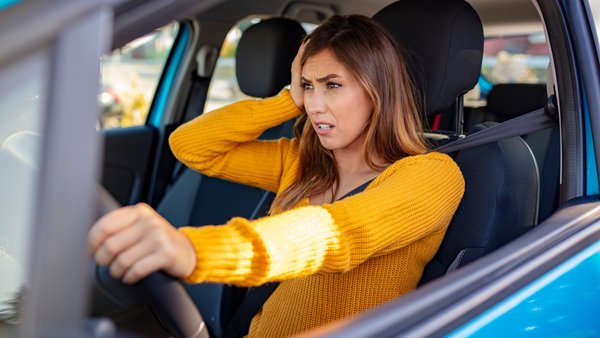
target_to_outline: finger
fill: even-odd
[[[305,48],[307,44],[308,40],[309,39],[306,39],[301,43],[298,54],[301,55]]]
[[[130,226],[138,219],[139,215],[135,207],[129,206],[120,208],[104,216],[94,224],[88,235],[88,245],[90,253],[94,253],[106,238],[123,229]]]
[[[122,280],[125,284],[133,284],[144,278],[150,274],[154,272],[159,271],[165,264],[164,256],[163,256],[158,253],[152,253],[154,254],[147,255],[132,265],[125,273]]]
[[[101,265],[106,265],[111,264],[114,259],[121,253],[129,248],[141,243],[141,240],[145,234],[146,228],[143,224],[137,222],[128,227],[124,228],[119,232],[112,235],[104,240],[96,250],[94,256],[97,263]]]
[[[123,277],[126,271],[130,269],[134,264],[142,259],[146,256],[151,254],[155,249],[156,245],[151,241],[145,241],[141,240],[138,245],[134,245],[124,250],[111,262],[109,269],[110,274],[115,278],[119,279]]]
[[[305,48],[308,40],[304,40],[306,41],[303,41],[299,48],[297,53],[296,58],[298,61],[299,64],[301,59],[304,53]]]
[[[301,44],[295,57],[292,63],[292,67],[293,69],[297,69],[300,68],[301,60],[306,44],[306,41]]]

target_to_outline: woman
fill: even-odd
[[[449,156],[433,152],[427,154],[415,98],[405,64],[392,37],[370,18],[354,16],[333,16],[309,35],[293,63],[291,88],[274,97],[256,101],[243,101],[203,115],[177,129],[169,140],[176,157],[190,167],[207,174],[277,192],[270,216],[254,221],[236,217],[223,226],[174,229],[152,209],[143,204],[122,208],[102,218],[90,232],[90,247],[98,263],[110,266],[111,274],[131,284],[159,268],[189,282],[216,282],[252,286],[271,281],[283,281],[251,322],[250,336],[267,337],[286,336],[348,316],[388,301],[415,289],[424,267],[435,253],[463,194],[464,181],[458,168]],[[272,141],[256,141],[264,130],[300,115],[295,138]],[[343,199],[345,194],[370,181],[363,192]]]

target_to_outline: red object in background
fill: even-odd
[[[432,131],[439,130],[439,128],[441,121],[442,113],[435,115],[432,125],[431,129]]]

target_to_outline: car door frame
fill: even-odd
[[[106,1],[49,0],[41,2],[25,2],[14,5],[0,12],[0,43],[12,47],[0,50],[0,68],[5,69],[33,54],[42,52],[49,71],[45,91],[39,95],[43,98],[41,111],[43,123],[42,147],[38,178],[34,193],[36,197],[32,206],[32,218],[28,269],[26,273],[26,296],[23,303],[22,325],[17,328],[17,334],[30,337],[70,332],[67,336],[80,334],[87,304],[89,274],[86,269],[90,259],[85,255],[87,231],[96,213],[96,182],[99,164],[100,140],[94,129],[99,110],[97,98],[99,87],[99,72],[98,61],[102,53],[108,48],[112,30],[112,2]],[[56,305],[61,303],[61,311],[56,311]]]

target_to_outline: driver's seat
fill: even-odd
[[[158,212],[176,227],[185,226],[199,226],[209,224],[224,224],[236,215],[247,218],[261,217],[269,207],[274,194],[260,189],[203,175],[188,168],[184,168],[157,207]],[[264,20],[246,29],[240,39],[236,54],[236,76],[241,90],[247,95],[255,97],[268,97],[277,95],[291,80],[291,64],[297,52],[305,32],[300,23],[287,18],[274,18]],[[186,289],[201,313],[214,338],[221,336],[223,327],[227,324],[244,296],[246,290],[221,284],[185,284]],[[268,130],[261,135],[260,139],[273,139],[292,136],[294,121],[289,121],[281,125]]]
[[[536,223],[538,203],[539,177],[535,161],[531,151],[521,137],[514,137],[474,148],[462,150],[452,155],[462,171],[466,185],[465,194],[450,224],[440,248],[431,262],[426,266],[421,279],[422,284],[455,270],[501,246],[525,232]],[[483,32],[481,22],[476,11],[464,0],[404,0],[392,4],[378,12],[374,18],[390,30],[407,52],[409,67],[416,83],[424,95],[427,116],[431,116],[437,113],[448,114],[458,98],[476,84],[480,74],[483,50]],[[490,125],[478,125],[477,130],[485,129]]]

